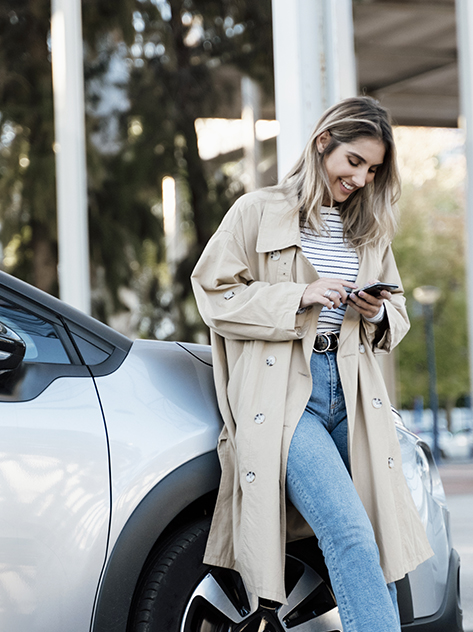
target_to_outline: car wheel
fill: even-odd
[[[290,629],[294,632],[337,632],[342,630],[336,604],[329,585],[309,562],[300,552],[304,547],[297,547],[297,553],[286,555],[286,578],[287,605],[261,600],[247,591],[239,574],[231,570],[204,565],[202,561],[211,520],[207,518],[187,527],[167,541],[150,561],[144,573],[137,595],[130,628],[134,632],[255,632],[282,632]]]

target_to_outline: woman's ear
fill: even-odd
[[[318,152],[321,153],[326,149],[329,144],[331,139],[331,135],[329,130],[326,130],[320,134],[316,139],[316,144]]]

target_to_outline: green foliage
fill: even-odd
[[[399,358],[401,389],[401,407],[412,407],[415,397],[421,395],[428,406],[428,382],[427,357],[422,308],[414,299],[412,293],[415,287],[423,285],[437,286],[441,291],[441,297],[434,307],[434,330],[439,401],[441,406],[451,409],[459,398],[469,393],[468,345],[466,312],[467,300],[465,289],[465,220],[461,186],[457,178],[452,184],[450,169],[437,168],[435,177],[429,179],[420,187],[407,182],[404,187],[400,205],[401,209],[401,229],[393,245],[406,294],[408,310],[412,328],[399,347]]]
[[[0,7],[0,92],[1,96],[0,147],[0,217],[2,224],[1,238],[3,246],[8,249],[7,266],[8,270],[39,287],[53,292],[57,292],[56,265],[56,229],[55,168],[53,148],[54,134],[51,68],[48,47],[50,0],[4,0]]]
[[[235,67],[259,80],[268,94],[272,92],[271,0],[254,3],[244,0],[152,0],[83,0],[84,66],[85,79],[90,249],[94,315],[113,324],[124,325],[112,319],[117,312],[129,310],[126,329],[135,329],[140,335],[202,340],[206,330],[196,312],[189,281],[189,273],[207,241],[235,197],[243,191],[240,181],[221,165],[202,163],[198,150],[194,119],[239,111],[239,95],[221,68]],[[0,71],[2,144],[0,148],[0,213],[6,270],[51,292],[57,292],[56,266],[57,262],[53,117],[50,55],[48,51],[50,0],[6,0],[0,9]],[[178,183],[181,229],[187,254],[175,270],[170,271],[166,264],[161,205],[161,181],[166,174],[174,177]]]
[[[130,285],[138,294],[142,308],[142,318],[139,323],[140,336],[155,335],[192,340],[206,335],[206,330],[196,312],[189,281],[190,272],[202,250],[231,203],[242,191],[242,185],[226,174],[220,165],[210,170],[200,159],[194,122],[201,116],[214,116],[225,107],[234,109],[235,90],[216,69],[220,66],[234,64],[263,82],[268,88],[272,87],[270,4],[267,0],[256,5],[243,1],[211,2],[185,0],[159,3],[144,0],[135,3],[133,15],[134,41],[125,46],[123,33],[116,30],[113,35],[101,25],[92,39],[89,32],[85,70],[87,83],[89,142],[89,186],[91,235],[98,235],[92,251],[92,260],[103,272],[106,287],[113,297],[119,297],[119,287]],[[177,180],[179,189],[180,220],[188,254],[179,264],[171,278],[163,263],[165,259],[162,225],[149,209],[159,209],[162,177],[170,175]],[[123,102],[115,111],[103,111],[100,104],[107,99],[102,89],[113,62],[122,68]],[[95,294],[95,311],[103,318],[118,306],[116,301],[107,308],[111,296],[103,291]],[[155,244],[155,259],[143,258],[142,245],[147,238]],[[124,249],[120,231],[128,235],[129,247]],[[173,325],[163,329],[160,324],[163,319]],[[114,250],[123,251],[120,259]]]

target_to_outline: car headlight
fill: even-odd
[[[430,465],[426,455],[422,447],[418,441],[415,448],[416,460],[416,464],[418,471],[420,477],[429,494],[432,494],[432,480],[430,470]]]
[[[416,455],[416,464],[419,475],[428,493],[441,505],[446,505],[446,499],[441,478],[430,449],[428,445],[419,439],[416,443],[415,451]]]

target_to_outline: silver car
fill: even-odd
[[[288,544],[286,582],[288,605],[262,602],[247,591],[238,573],[202,564],[202,558],[221,472],[215,450],[221,424],[214,391],[210,348],[186,343],[129,340],[101,323],[5,273],[0,273],[0,629],[10,632],[278,632],[333,632],[342,630],[326,567],[314,538]],[[452,547],[445,496],[430,449],[397,420],[405,475],[436,555],[397,583],[403,629],[421,632],[461,632],[462,618],[459,596],[459,557]]]

